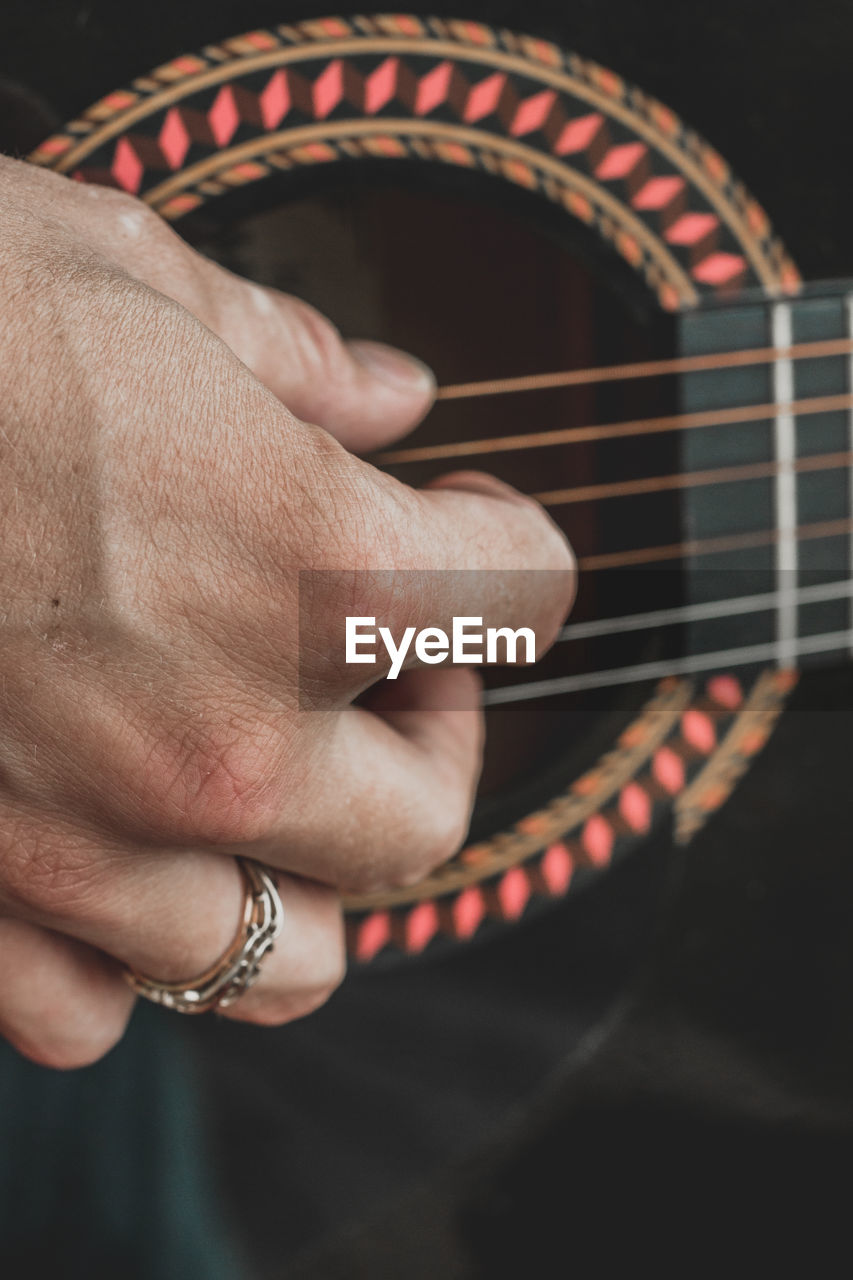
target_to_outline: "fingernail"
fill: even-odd
[[[432,389],[435,385],[435,377],[429,367],[416,358],[395,348],[382,343],[364,340],[355,340],[348,344],[350,350],[355,359],[364,366],[375,376],[394,388],[407,391]]]

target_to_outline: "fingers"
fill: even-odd
[[[430,668],[407,672],[394,684],[374,691],[370,709],[355,707],[324,716],[324,729],[318,729],[312,751],[315,762],[300,781],[299,802],[288,806],[277,828],[252,847],[255,855],[267,863],[321,879],[345,893],[362,893],[415,883],[460,849],[468,828],[482,758],[483,730],[479,678],[464,668]]]
[[[489,628],[533,631],[537,658],[550,647],[572,604],[576,588],[576,562],[566,538],[539,504],[487,475],[471,472],[447,476],[418,492],[376,472],[366,483],[374,489],[335,514],[336,554],[359,566],[304,576],[301,582],[303,654],[306,677],[321,669],[327,688],[358,689],[372,673],[362,663],[375,661],[398,667],[404,652],[406,668],[425,661],[414,640],[420,630],[438,628],[450,637],[459,618],[477,634]],[[352,651],[361,657],[342,660],[347,650],[346,619],[353,616],[359,636],[349,633]],[[393,643],[386,661],[375,629],[385,626]],[[492,661],[515,661],[508,645],[497,645]],[[361,535],[372,504],[381,518],[371,518],[368,541]],[[368,648],[359,648],[366,633]]]
[[[353,452],[368,452],[408,433],[427,412],[434,398],[435,382],[430,370],[417,359],[384,344],[366,341],[344,342],[332,323],[304,301],[240,279],[211,263],[206,264],[208,294],[192,300],[190,309],[231,347],[252,371],[299,419],[322,426]]]
[[[86,241],[124,271],[184,306],[224,341],[247,366],[299,419],[324,427],[351,451],[364,452],[389,443],[410,430],[428,412],[436,387],[431,372],[416,359],[383,344],[364,341],[344,343],[334,326],[309,304],[238,277],[197,253],[143,202],[127,194],[96,185],[74,184],[49,172],[20,165],[18,175],[25,188],[33,188],[32,201]]]
[[[432,563],[439,569],[464,567],[477,573],[442,573],[438,579],[438,610],[449,624],[454,616],[483,616],[485,626],[529,627],[535,632],[537,658],[550,647],[574,600],[577,580],[575,557],[563,533],[539,504],[492,477],[470,472],[444,476],[419,494],[423,523],[408,527],[423,547],[435,549]]]
[[[189,982],[219,960],[235,937],[245,890],[231,854],[255,855],[281,869],[286,927],[256,989],[235,1004],[233,1016],[275,1023],[316,1006],[340,978],[343,951],[338,888],[362,891],[415,881],[459,848],[468,824],[483,742],[476,680],[466,668],[417,670],[376,694],[372,706],[303,714],[296,689],[297,569],[391,569],[400,582],[389,598],[390,622],[447,628],[453,616],[481,616],[486,627],[535,628],[541,652],[563,619],[573,590],[573,563],[564,539],[538,506],[484,476],[462,473],[415,492],[354,458],[323,431],[296,421],[275,399],[356,449],[377,446],[412,426],[432,401],[432,381],[423,370],[375,343],[344,344],[330,324],[304,304],[246,283],[206,263],[132,200],[56,189],[56,204],[73,209],[91,260],[110,270],[91,273],[65,323],[86,317],[70,363],[78,412],[51,461],[54,431],[34,435],[26,465],[35,467],[33,522],[17,513],[25,572],[13,660],[4,665],[2,691],[15,732],[4,732],[4,781],[26,814],[0,828],[3,906],[37,929],[29,938],[46,1021],[61,1024],[52,974],[73,938],[83,945],[68,962],[68,1007],[110,1009],[108,1041],[129,998],[89,946],[154,978]],[[318,586],[307,619],[324,690],[330,687],[324,641],[342,624],[346,601]],[[8,1007],[9,1031],[25,1044],[32,993],[23,985]],[[32,387],[18,400],[52,424],[55,408],[29,363]],[[33,571],[29,543],[41,532],[47,560]],[[64,1061],[94,1051],[71,1046]]]
[[[51,1066],[73,1067],[96,1060],[121,1037],[133,998],[111,958],[156,979],[188,982],[214,965],[230,947],[238,931],[246,889],[232,857],[202,852],[104,851],[66,833],[59,868],[52,830],[26,831],[22,822],[15,831],[20,862],[15,883],[4,885],[6,906],[27,915],[28,920],[0,920],[0,971],[12,975],[0,993],[0,1031],[27,1055]],[[292,824],[280,847],[281,861],[303,864],[315,874],[324,864],[329,880],[359,888],[415,880],[458,847],[466,829],[479,768],[482,734],[476,678],[464,670],[410,672],[395,690],[383,689],[373,711],[355,709],[338,718],[337,770],[325,776],[323,820]],[[233,1019],[271,1025],[305,1015],[325,1001],[344,976],[345,954],[340,898],[331,888],[293,875],[278,874],[284,913],[283,932],[263,963],[258,982],[223,1013]],[[347,798],[340,806],[328,805],[328,793]],[[308,808],[300,796],[299,814]]]
[[[114,962],[95,950],[75,940],[22,921],[0,918],[0,972],[4,976],[0,990],[0,1033],[23,1054],[42,1065],[60,1069],[71,1069],[91,1064],[111,1049],[122,1038],[135,998]]]
[[[436,390],[432,372],[417,359],[387,345],[364,340],[344,342],[332,323],[304,301],[243,279],[195,253],[163,223],[154,228],[146,218],[143,233],[169,245],[168,258],[175,258],[168,270],[132,255],[139,277],[181,303],[217,334],[263,383],[301,420],[321,426],[353,452],[366,452],[389,443],[410,431],[429,410]]]
[[[528,575],[526,584],[522,576],[513,576],[503,601],[509,612],[508,622],[515,618],[537,628],[541,648],[547,648],[572,605],[576,589],[576,562],[567,538],[540,504],[486,473],[469,471],[448,474],[433,481],[419,495],[425,518],[422,534],[426,546],[436,547],[439,568],[461,566],[487,571],[471,585],[482,590],[485,607],[500,593],[490,575]],[[470,586],[450,577],[447,604],[455,608],[467,602]],[[458,587],[462,586],[466,598],[458,599]]]
[[[284,914],[283,929],[272,950],[264,959],[258,981],[233,1004],[222,1010],[222,1017],[264,1025],[278,1025],[306,1015],[324,1003],[342,981],[346,964],[345,939],[340,898],[325,886],[278,872],[276,876]]]
[[[0,921],[9,934],[8,951],[16,973],[23,976],[8,1001],[0,988],[0,1029],[18,1043],[59,1061],[61,1044],[68,1066],[95,1059],[119,1039],[133,998],[115,961],[156,980],[189,984],[224,957],[240,932],[247,885],[233,857],[190,850],[155,852],[140,850],[114,853],[68,836],[62,853],[66,863],[76,869],[76,890],[69,877],[49,880],[30,877],[16,895],[6,894],[7,906],[28,920],[19,927],[35,959],[31,965],[12,935],[19,921]],[[228,1009],[228,1016],[273,1025],[307,1014],[323,1002],[342,979],[346,960],[340,900],[330,888],[279,873],[279,891],[283,905],[283,929],[273,948],[264,958],[256,985]],[[48,1044],[33,1039],[40,1024],[52,1031]],[[77,1024],[81,1038],[79,1046],[68,1040]],[[0,931],[0,966],[4,934]]]

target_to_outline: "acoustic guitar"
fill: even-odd
[[[669,814],[682,843],[723,803],[768,737],[802,666],[847,659],[853,646],[853,285],[805,286],[764,211],[718,152],[669,109],[617,73],[545,39],[481,22],[400,14],[320,18],[257,29],[176,56],[112,92],[37,146],[30,159],[80,181],[109,184],[139,196],[197,245],[247,275],[307,296],[349,332],[389,339],[420,354],[436,369],[442,388],[435,408],[410,439],[374,460],[414,485],[451,467],[482,467],[537,496],[566,531],[580,560],[579,599],[552,652],[537,667],[493,670],[487,675],[488,757],[469,841],[456,857],[415,888],[349,901],[348,938],[354,961],[371,962],[475,937],[577,891],[635,848]]]

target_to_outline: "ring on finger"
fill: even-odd
[[[138,995],[179,1013],[194,1014],[230,1006],[258,979],[262,961],[272,948],[282,929],[283,909],[276,883],[267,869],[252,859],[236,857],[245,885],[245,896],[241,921],[233,943],[213,966],[193,979],[182,982],[167,982],[148,977],[128,965],[123,972],[127,982]]]

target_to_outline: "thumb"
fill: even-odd
[[[366,452],[386,445],[406,434],[423,418],[434,400],[435,380],[430,370],[414,357],[385,344],[363,340],[344,342],[334,325],[312,306],[291,296],[246,281],[211,263],[212,278],[206,315],[193,308],[268,388],[300,419],[321,426],[353,452]]]

